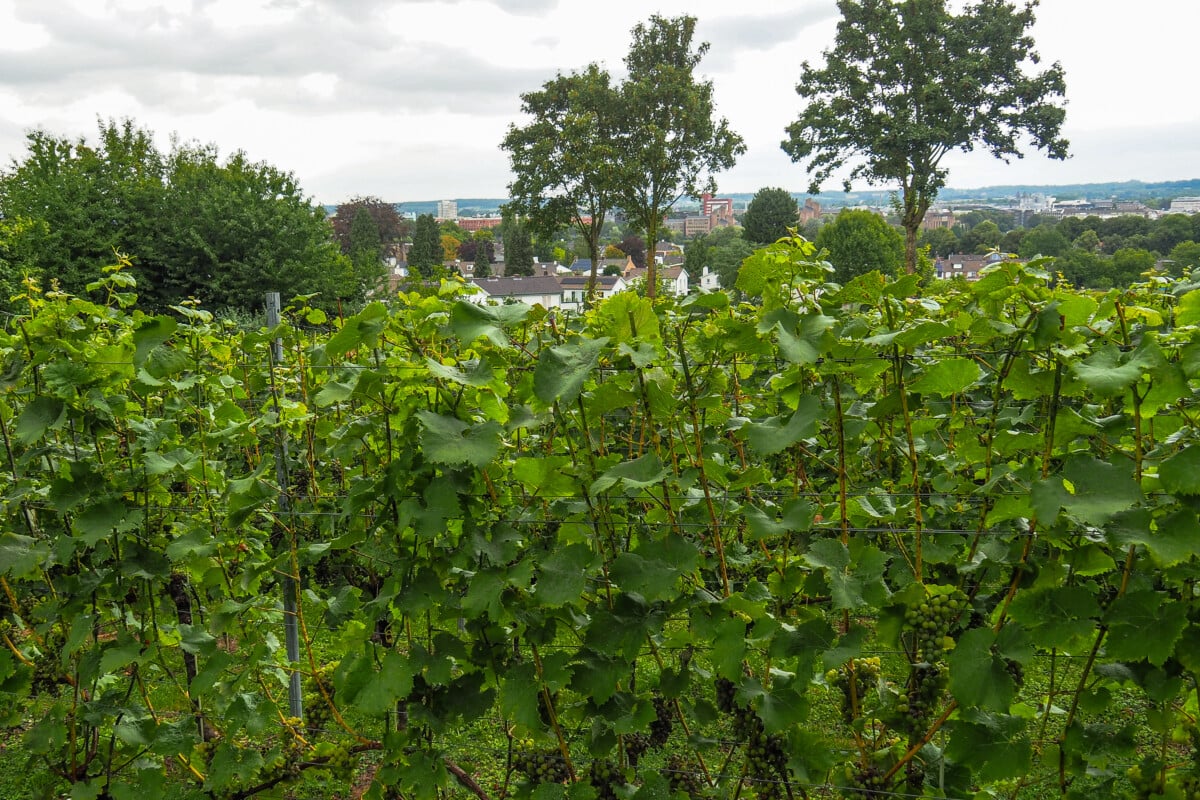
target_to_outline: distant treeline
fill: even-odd
[[[967,189],[946,188],[940,192],[938,198],[940,202],[979,202],[1015,197],[1019,194],[1039,194],[1065,200],[1086,198],[1091,199],[1148,200],[1200,195],[1200,178],[1186,180],[1151,182],[1135,181],[1048,185],[1001,185]],[[825,192],[815,196],[817,201],[826,206],[862,205],[880,206],[889,204],[892,192],[887,190]],[[458,198],[459,216],[485,216],[499,214],[501,206],[509,200],[503,198]],[[437,200],[395,202],[398,213],[416,215],[437,212]],[[737,208],[744,208],[754,195],[750,193],[721,193],[721,196],[732,198]],[[810,196],[802,192],[792,192],[793,196],[801,199]],[[337,206],[325,205],[331,215]],[[685,200],[683,206],[690,204]]]

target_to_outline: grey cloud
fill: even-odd
[[[541,14],[551,11],[559,5],[559,0],[484,0],[489,4],[509,14],[524,16]],[[410,3],[445,2],[445,0],[404,0]],[[462,0],[448,0],[454,3],[462,2]]]
[[[225,102],[233,90],[267,108],[320,111],[394,108],[411,110],[437,108],[489,111],[516,108],[519,93],[535,88],[551,76],[539,70],[495,67],[481,60],[468,48],[423,44],[418,48],[381,29],[344,17],[334,17],[310,3],[288,23],[236,32],[219,31],[201,14],[172,18],[157,10],[94,23],[38,10],[27,11],[25,20],[45,25],[53,37],[49,44],[31,53],[0,53],[0,85],[18,86],[27,97],[44,103],[67,102],[90,90],[115,89],[126,91],[148,107],[203,111]],[[333,97],[322,99],[302,90],[296,81],[314,72],[330,72],[339,78]],[[355,0],[355,5],[383,7],[377,0]]]
[[[813,0],[796,9],[758,15],[744,15],[703,18],[698,19],[698,35],[712,45],[704,63],[706,70],[720,70],[730,67],[738,55],[744,52],[768,49],[777,45],[798,39],[807,28],[838,17],[835,0]]]

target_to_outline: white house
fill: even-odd
[[[467,298],[478,304],[519,302],[531,305],[540,305],[548,309],[562,306],[563,292],[558,276],[525,276],[491,277],[470,280],[472,284],[481,290]]]

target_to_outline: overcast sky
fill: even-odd
[[[38,128],[60,135],[94,139],[97,118],[131,118],[154,131],[165,150],[170,136],[216,144],[225,154],[237,150],[295,173],[306,193],[331,205],[355,195],[375,195],[394,202],[462,197],[504,197],[511,177],[499,143],[510,123],[521,122],[519,95],[564,72],[598,61],[619,76],[633,26],[653,13],[697,15],[699,36],[712,45],[699,70],[714,83],[718,110],[744,138],[749,149],[735,168],[717,177],[724,192],[752,192],[766,185],[804,191],[806,174],[779,149],[785,127],[801,110],[794,86],[803,60],[819,62],[833,39],[837,16],[835,0],[341,0],[0,0],[0,164],[25,157],[24,134]],[[1195,0],[1042,0],[1034,33],[1044,62],[1061,61],[1068,86],[1066,134],[1074,157],[1059,163],[1034,152],[1008,165],[980,154],[952,158],[949,184],[959,189],[998,184],[1190,179],[1200,177],[1200,109],[1192,90],[1197,81],[1195,32],[1200,26],[1200,3]]]

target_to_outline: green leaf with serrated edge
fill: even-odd
[[[656,454],[651,453],[636,459],[619,463],[607,470],[591,484],[589,492],[594,495],[601,494],[619,483],[630,488],[644,488],[659,484],[668,473],[666,468]]]
[[[1188,496],[1200,494],[1200,446],[1189,445],[1160,463],[1158,472],[1160,482],[1165,490],[1175,495]]]
[[[1182,509],[1155,520],[1153,531],[1148,523],[1132,530],[1125,528],[1115,531],[1106,527],[1110,541],[1121,545],[1143,544],[1157,565],[1164,567],[1171,567],[1188,561],[1200,551],[1200,523],[1195,512],[1189,509]]]
[[[1152,339],[1146,339],[1131,353],[1122,353],[1114,344],[1104,347],[1088,358],[1071,366],[1074,375],[1092,391],[1102,396],[1115,395],[1137,382],[1142,376],[1165,362],[1162,352]]]
[[[1128,593],[1114,600],[1105,613],[1104,620],[1108,628],[1105,645],[1107,655],[1112,659],[1134,661],[1144,659],[1157,666],[1161,666],[1175,649],[1175,644],[1188,624],[1187,609],[1182,603],[1173,602],[1164,594],[1151,591],[1141,591]]]
[[[608,701],[628,675],[630,666],[626,660],[613,658],[605,654],[588,650],[582,652],[582,658],[573,665],[572,671],[571,688],[584,696],[589,697],[597,704],[602,704]]]
[[[1044,648],[1056,648],[1071,653],[1078,653],[1091,644],[1095,622],[1100,613],[1099,604],[1091,592],[1080,586],[1065,586],[1043,589],[1029,589],[1018,593],[1008,611],[1013,620],[1021,623]]]
[[[541,561],[537,574],[536,594],[542,605],[553,607],[577,601],[586,587],[589,568],[594,559],[594,554],[586,544],[573,544],[565,547],[558,547],[547,557]]]
[[[1094,525],[1101,525],[1117,513],[1126,510],[1142,499],[1142,492],[1127,465],[1107,463],[1088,456],[1072,456],[1063,467],[1062,475],[1071,484],[1062,500],[1063,508],[1082,521]]]
[[[1175,314],[1175,323],[1180,326],[1193,325],[1200,322],[1200,289],[1187,292],[1178,298]]]
[[[770,418],[761,423],[746,422],[742,427],[751,450],[760,455],[773,455],[781,452],[802,439],[815,436],[817,432],[817,422],[824,417],[819,397],[811,395],[801,397],[796,410],[784,423],[782,416]]]
[[[31,445],[41,438],[46,432],[61,425],[66,415],[66,407],[62,400],[48,396],[38,396],[29,402],[22,410],[17,418],[14,437],[22,444]]]
[[[949,358],[934,363],[926,367],[918,378],[909,384],[909,389],[915,393],[930,394],[946,397],[961,393],[977,382],[981,376],[981,369],[977,362],[963,358]]]
[[[367,305],[362,311],[346,320],[341,329],[328,340],[325,347],[325,356],[330,359],[335,359],[361,347],[372,347],[376,344],[379,335],[387,325],[388,316],[386,307],[382,303],[375,302]]]
[[[959,718],[947,724],[951,734],[948,738],[946,756],[960,763],[969,765],[976,781],[991,782],[1024,776],[1029,773],[1032,762],[1032,747],[1026,732],[1028,721],[1019,717],[975,711],[960,712]]]
[[[132,336],[135,347],[133,363],[138,366],[143,365],[150,353],[171,338],[178,328],[178,323],[174,318],[163,316],[156,316],[144,319],[133,332]]]
[[[434,462],[446,464],[468,464],[480,468],[486,466],[499,454],[502,442],[503,429],[499,423],[492,421],[472,425],[456,418],[437,414],[427,410],[420,410],[415,414],[422,424],[421,441],[423,451]]]
[[[413,682],[412,668],[407,658],[398,652],[390,650],[383,658],[381,666],[365,683],[354,700],[354,706],[365,714],[378,715],[394,710],[396,702],[407,696],[412,690]]]
[[[763,722],[767,734],[782,733],[807,720],[809,703],[803,690],[798,690],[786,681],[780,680],[773,683],[770,691],[764,691],[755,704],[755,708]]]
[[[480,358],[467,365],[468,369],[465,372],[451,365],[446,365],[431,358],[426,358],[425,363],[431,374],[435,376],[459,385],[478,387],[490,386],[495,380],[495,373],[486,358]]]
[[[661,340],[660,321],[651,300],[640,296],[634,292],[621,292],[600,304],[597,313],[600,333],[619,344],[636,343],[634,344],[657,342]]]
[[[599,355],[608,342],[607,337],[598,339],[577,340],[568,344],[544,349],[539,356],[533,378],[533,390],[536,397],[547,406],[556,403],[572,403],[579,394],[587,378],[599,363]]]
[[[838,639],[836,646],[828,650],[822,654],[823,665],[826,670],[840,667],[850,659],[860,657],[870,632],[865,626],[854,626]]]
[[[1006,669],[1004,660],[991,651],[997,635],[989,628],[979,628],[966,631],[961,635],[947,659],[950,667],[950,691],[964,708],[980,708],[996,711],[1007,711],[1015,695],[1015,684]]]
[[[832,591],[833,607],[837,609],[853,609],[861,607],[876,599],[881,599],[885,591],[881,580],[888,559],[887,555],[873,546],[856,547],[852,566],[851,553],[841,542],[834,540],[819,540],[811,545],[805,556],[806,562],[815,567],[824,568]]]

